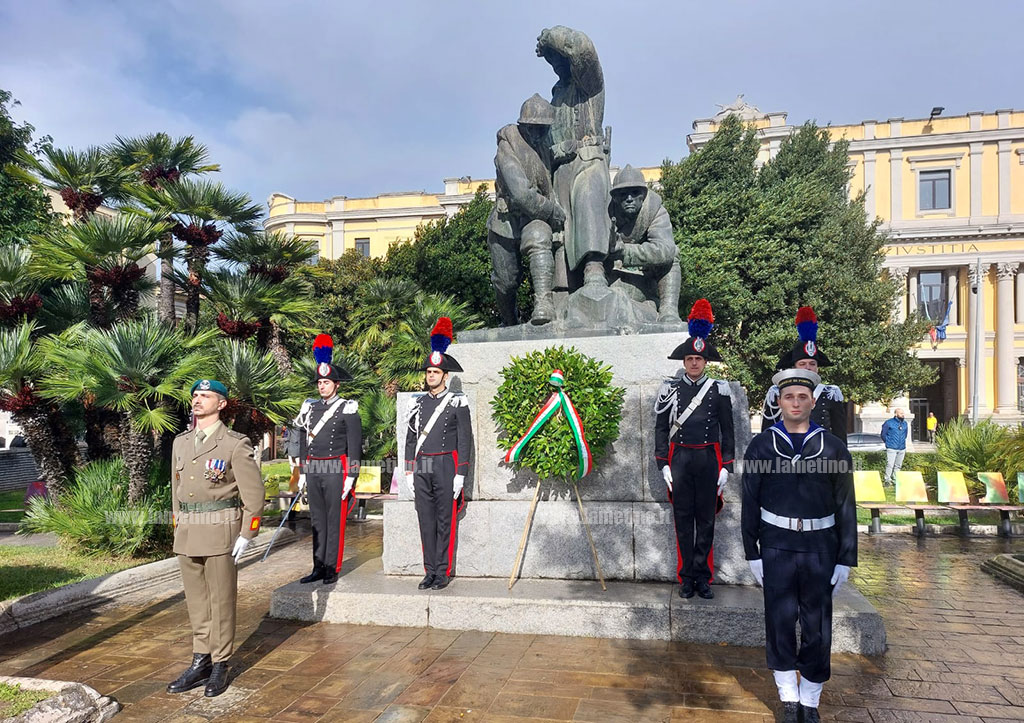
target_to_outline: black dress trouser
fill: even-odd
[[[803,552],[762,547],[761,554],[763,562],[767,665],[770,669],[783,671],[798,670],[803,678],[815,683],[825,683],[830,677],[830,667],[832,624],[832,590],[831,579],[836,562],[835,552]],[[800,646],[798,652],[796,642],[796,622],[800,623]]]
[[[453,517],[456,510],[456,503],[454,499],[454,480],[456,469],[454,458],[451,453],[432,455],[420,455],[417,459],[414,472],[413,488],[422,546],[425,571],[427,575],[450,575],[455,542],[454,537]]]
[[[712,575],[708,562],[708,557],[713,545],[719,469],[719,461],[715,446],[689,447],[674,445],[670,464],[673,482],[672,500],[679,559],[678,578],[682,581],[710,580]]]
[[[342,498],[345,474],[307,474],[307,492],[313,535],[313,553],[314,567],[323,567],[336,572],[340,569],[343,554],[344,538],[344,522],[342,512],[343,506],[347,507]]]

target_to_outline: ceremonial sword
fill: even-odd
[[[301,496],[301,491],[297,491],[291,503],[283,516],[282,521],[275,532],[270,541],[261,560],[261,562],[266,560],[273,545],[287,520],[295,505]]]

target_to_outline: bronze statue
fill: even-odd
[[[518,123],[504,126],[497,134],[495,206],[488,220],[488,243],[493,267],[491,275],[503,324],[510,327],[519,323],[516,301],[517,290],[522,280],[521,255],[525,254],[529,262],[534,291],[533,324],[543,324],[552,321],[555,315],[552,293],[554,262],[552,247],[553,231],[562,229],[566,218],[565,212],[553,196],[549,145],[549,129],[555,117],[552,105],[535,93],[523,103]]]
[[[678,309],[681,280],[681,271],[669,216],[658,193],[648,188],[642,173],[628,164],[619,171],[611,188],[611,202],[609,210],[613,223],[611,260],[625,273],[620,273],[622,283],[634,286],[647,299],[656,300],[659,322],[681,322]],[[656,295],[650,287],[656,285]]]
[[[607,135],[602,130],[605,92],[601,66],[592,41],[582,32],[560,25],[541,31],[535,51],[551,65],[559,79],[551,91],[555,118],[550,130],[552,144],[554,193],[567,215],[563,237],[565,271],[568,290],[573,291],[582,285],[607,287],[604,264],[608,251],[610,222],[606,211],[609,191]]]

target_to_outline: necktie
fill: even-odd
[[[205,440],[206,436],[204,432],[197,429],[195,437],[195,448],[197,452]]]

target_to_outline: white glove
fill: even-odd
[[[297,485],[298,492],[301,493],[305,491],[307,484],[306,473],[300,473],[298,478]]]
[[[453,481],[453,488],[454,492],[453,499],[457,499],[459,495],[462,491],[464,486],[465,480],[465,475],[455,475]]]
[[[232,554],[235,564],[239,563],[240,559],[249,545],[250,544],[250,540],[240,536],[236,540],[233,547]]]
[[[294,469],[294,468],[299,466],[300,462],[298,457],[288,457],[290,468]]]
[[[850,567],[845,565],[839,564],[835,565],[833,574],[830,582],[833,587],[832,592],[833,597],[837,594],[843,584],[848,580],[850,573]]]
[[[748,564],[757,584],[763,587],[763,580],[764,576],[763,569],[763,563],[762,559],[757,559],[753,560],[749,560]]]
[[[722,494],[728,478],[728,472],[725,468],[721,469],[718,477],[717,486],[717,490],[718,496]]]
[[[672,475],[671,470],[669,464],[662,468],[662,475],[664,479],[668,490],[670,494],[672,491]]]
[[[407,488],[412,493],[414,489],[414,473],[410,472],[406,472],[405,476]]]
[[[355,478],[351,476],[345,478],[343,492],[343,499],[347,497],[352,489],[355,483]]]

